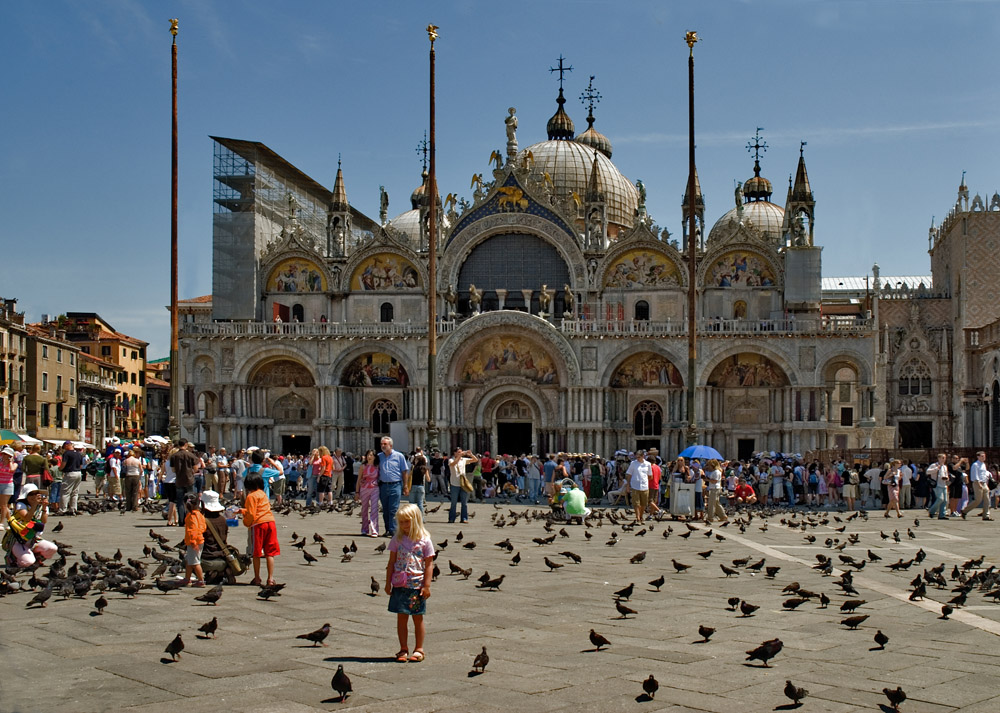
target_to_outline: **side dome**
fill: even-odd
[[[421,233],[420,209],[411,209],[389,220],[387,224],[406,237],[414,244],[419,244]]]
[[[784,217],[784,209],[778,205],[765,201],[751,201],[743,205],[743,221],[751,223],[769,239],[777,243],[781,243]],[[708,238],[709,243],[718,242],[724,239],[734,232],[739,220],[739,214],[738,209],[734,207],[724,215],[714,224],[709,233]]]
[[[594,159],[594,149],[573,140],[547,140],[530,146],[518,153],[521,160],[530,151],[534,158],[534,172],[540,176],[547,172],[552,180],[555,192],[561,197],[576,192],[582,200],[586,195]],[[607,156],[598,151],[597,156],[597,166],[599,190],[603,193],[609,222],[625,228],[630,228],[634,225],[635,215],[639,201],[638,190],[615,166]]]

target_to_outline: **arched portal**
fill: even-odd
[[[517,456],[523,453],[531,453],[534,441],[534,416],[532,407],[524,400],[515,397],[501,403],[494,412],[493,420],[495,424],[497,441],[497,452],[503,454],[511,454]]]

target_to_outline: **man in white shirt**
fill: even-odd
[[[909,509],[912,505],[912,479],[913,471],[908,464],[903,464],[900,468],[900,485],[899,504],[901,509]]]
[[[876,466],[873,466],[866,470],[861,478],[860,487],[862,508],[867,508],[871,506],[870,503],[880,499],[881,487],[881,469]]]
[[[776,461],[771,467],[770,472],[772,488],[772,502],[776,504],[785,497],[785,490],[784,485],[785,475],[785,471],[781,464]]]
[[[990,508],[990,499],[988,482],[990,474],[986,467],[985,461],[986,453],[981,451],[977,455],[977,460],[972,463],[969,475],[969,479],[974,489],[974,499],[970,499],[969,503],[961,512],[961,518],[966,519],[967,512],[982,504],[982,520],[992,520],[989,514]]]
[[[454,523],[456,518],[458,501],[461,500],[461,523],[468,523],[468,508],[469,492],[461,487],[462,475],[466,475],[467,466],[479,462],[478,457],[470,451],[456,447],[451,458],[447,462],[450,476],[449,480],[451,495],[449,514],[449,523]]]
[[[627,473],[627,483],[626,492],[631,492],[631,500],[635,513],[635,524],[643,525],[644,521],[644,515],[649,503],[649,478],[652,472],[651,465],[645,458],[644,450],[637,450],[636,458],[629,466]]]

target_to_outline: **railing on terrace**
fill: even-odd
[[[208,336],[261,336],[284,335],[302,337],[341,336],[353,337],[408,336],[422,336],[428,333],[424,323],[299,323],[247,322],[211,322],[182,324],[182,334],[189,337]],[[698,333],[709,336],[713,334],[726,335],[741,334],[758,336],[797,334],[856,334],[865,333],[872,329],[872,320],[847,316],[829,316],[817,319],[744,320],[706,319],[698,320]],[[566,335],[639,336],[681,336],[687,333],[687,321],[607,320],[587,320],[564,319],[550,321]],[[474,317],[438,322],[438,334],[452,333],[460,322]]]
[[[81,371],[79,374],[79,383],[84,386],[89,385],[102,387],[114,390],[117,390],[117,379],[101,377],[91,373]]]

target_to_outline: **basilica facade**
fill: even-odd
[[[595,129],[592,107],[587,129],[577,134],[560,94],[545,140],[521,147],[514,108],[506,118],[507,150],[493,155],[491,169],[474,175],[470,198],[430,196],[425,173],[405,213],[390,218],[385,193],[377,220],[351,207],[340,167],[329,191],[261,143],[214,137],[213,295],[181,302],[182,433],[196,442],[232,448],[256,445],[288,452],[324,445],[362,452],[390,433],[408,447],[428,442],[428,400],[435,397],[440,446],[508,453],[587,452],[609,454],[619,448],[653,447],[674,454],[685,445],[687,390],[694,389],[698,439],[733,457],[765,450],[788,452],[904,446],[937,447],[1000,436],[1000,328],[973,335],[1000,316],[997,305],[986,304],[973,320],[971,307],[990,301],[970,298],[959,260],[971,241],[950,236],[974,223],[983,242],[1000,238],[1000,206],[958,206],[931,238],[933,278],[882,279],[877,266],[862,283],[823,277],[814,198],[802,150],[783,201],[776,200],[757,151],[751,175],[737,189],[730,209],[707,228],[704,196],[694,175],[695,232],[688,236],[688,194],[680,201],[678,238],[651,221],[642,182],[631,183],[612,162],[612,143]],[[428,252],[430,199],[437,205],[437,393],[428,393]],[[694,383],[688,383],[688,289],[696,285],[698,355]]]

